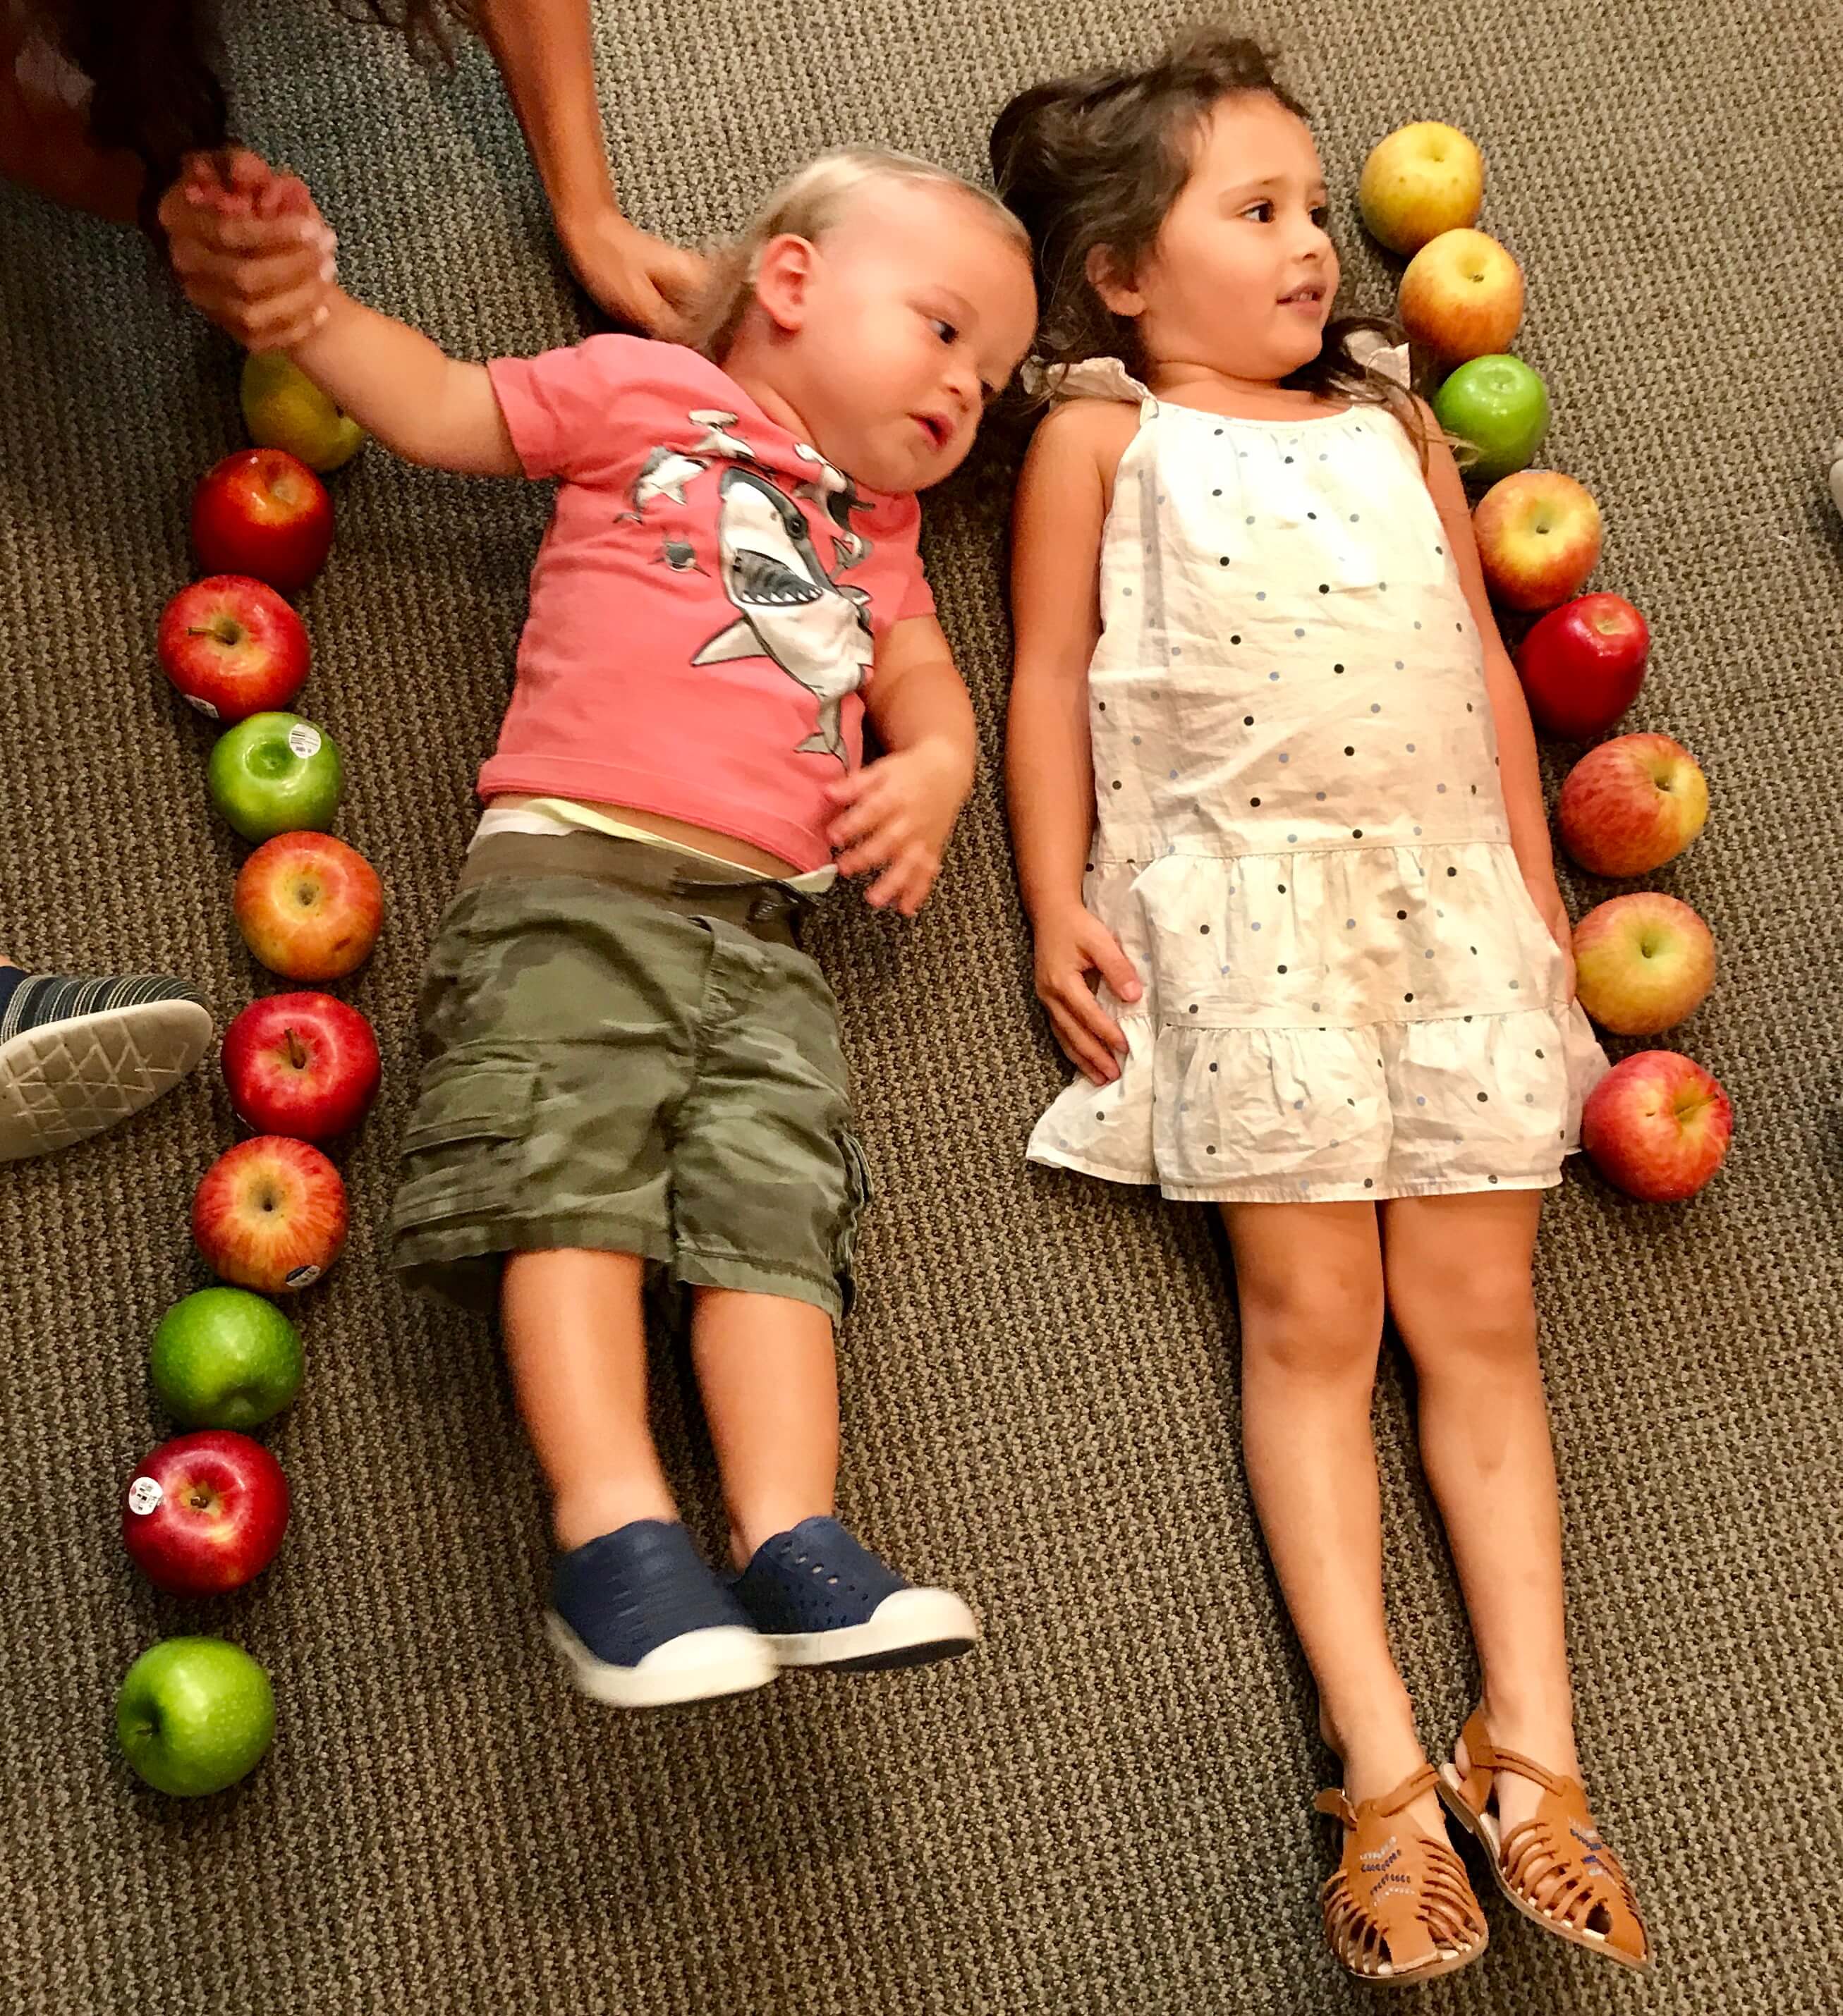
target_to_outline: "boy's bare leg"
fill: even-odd
[[[641,1298],[645,1262],[637,1255],[567,1249],[514,1254],[507,1258],[501,1293],[505,1347],[521,1419],[553,1495],[552,1524],[557,1545],[566,1551],[640,1518],[676,1521],[679,1515],[658,1460],[647,1419],[646,1347]]]
[[[839,1456],[839,1404],[833,1325],[828,1314],[813,1305],[780,1296],[716,1288],[697,1290],[692,1330],[694,1362],[707,1423],[720,1464],[734,1565],[744,1567],[763,1542],[811,1517],[832,1514]]]

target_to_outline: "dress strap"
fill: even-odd
[[[1024,382],[1029,392],[1059,401],[1077,398],[1103,398],[1138,405],[1143,412],[1156,406],[1156,400],[1147,387],[1129,373],[1119,359],[1105,355],[1082,360],[1070,365],[1045,365],[1033,358],[1024,365]]]

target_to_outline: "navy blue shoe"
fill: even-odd
[[[644,1708],[697,1701],[748,1690],[774,1679],[777,1665],[733,1596],[705,1563],[682,1525],[644,1518],[588,1542],[557,1558],[554,1570],[547,1634],[568,1662],[577,1687],[597,1700],[625,1708]]]
[[[763,1543],[731,1587],[769,1653],[780,1665],[864,1670],[921,1665],[966,1652],[979,1640],[979,1626],[966,1603],[949,1590],[911,1586],[860,1543],[835,1518],[815,1517]]]

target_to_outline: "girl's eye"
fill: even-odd
[[[957,340],[959,333],[957,326],[940,318],[931,318],[930,326],[940,340],[945,344],[950,345]]]
[[[1328,205],[1315,206],[1311,213],[1311,220],[1315,227],[1322,231],[1328,229],[1329,217]]]
[[[1270,200],[1261,200],[1245,210],[1242,215],[1258,222],[1265,223],[1273,220],[1275,211],[1274,205]]]

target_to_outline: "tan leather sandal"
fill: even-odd
[[[1462,1737],[1471,1768],[1462,1779],[1454,1764],[1441,1766],[1440,1791],[1449,1810],[1486,1849],[1499,1888],[1518,1910],[1549,1931],[1636,1970],[1651,1965],[1651,1948],[1634,1889],[1618,1858],[1600,1835],[1579,1780],[1559,1777],[1527,1758],[1499,1748],[1491,1741],[1482,1706],[1467,1721]],[[1494,1802],[1495,1773],[1513,1773],[1539,1785],[1544,1793],[1535,1816],[1502,1835]]]
[[[1364,1982],[1408,1987],[1455,1971],[1481,1956],[1488,1941],[1486,1922],[1460,1858],[1445,1839],[1430,1837],[1402,1816],[1405,1809],[1437,1783],[1434,1766],[1426,1763],[1388,1795],[1353,1805],[1342,1791],[1322,1791],[1315,1800],[1315,1810],[1339,1820],[1346,1831],[1339,1868],[1322,1887],[1321,1896],[1326,1935],[1335,1957],[1349,1973]]]

